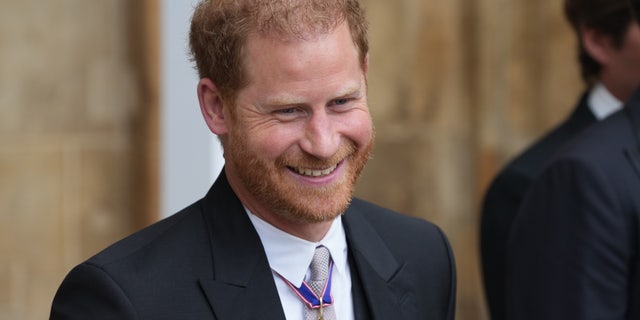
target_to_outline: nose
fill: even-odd
[[[326,159],[330,158],[336,154],[339,148],[340,141],[340,137],[335,124],[325,110],[321,111],[313,112],[312,116],[308,118],[305,124],[305,133],[300,145],[303,151],[320,159]]]

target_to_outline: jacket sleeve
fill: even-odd
[[[55,320],[94,319],[98,320],[117,319],[138,319],[131,303],[126,294],[118,284],[101,268],[95,265],[88,263],[83,263],[72,270],[63,281],[54,298],[50,316],[50,320]]]

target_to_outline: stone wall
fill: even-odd
[[[158,77],[154,21],[157,17],[157,0],[95,0],[51,0],[43,1],[0,1],[0,289],[0,319],[45,319],[56,287],[71,267],[112,242],[153,220],[157,211],[157,85]],[[487,320],[478,257],[478,207],[486,186],[501,165],[567,114],[582,89],[574,59],[574,39],[562,17],[560,0],[432,0],[364,1],[371,23],[370,105],[378,134],[374,155],[359,184],[358,195],[402,212],[434,221],[448,234],[456,256],[458,272],[458,319]]]
[[[456,257],[458,276],[458,298],[457,319],[487,320],[480,269],[478,235],[480,202],[490,180],[508,160],[568,114],[582,90],[576,62],[574,37],[562,14],[562,1],[552,0],[475,0],[387,1],[366,0],[365,4],[370,17],[371,43],[370,105],[377,131],[374,155],[359,184],[358,195],[410,215],[426,218],[442,227],[449,237]]]
[[[137,156],[143,144],[137,142],[146,127],[144,117],[145,86],[141,84],[143,69],[136,62],[140,49],[133,39],[138,31],[132,24],[132,14],[138,10],[126,0],[81,1],[77,0],[47,0],[43,1],[0,1],[0,289],[0,319],[46,319],[55,290],[71,267],[115,240],[131,232],[140,225],[144,213],[134,211],[136,201],[144,194],[143,184],[136,182],[142,169]]]

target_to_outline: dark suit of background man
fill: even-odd
[[[305,312],[326,320],[373,319],[454,319],[455,299],[455,270],[452,252],[444,234],[432,224],[352,198],[354,185],[370,154],[373,142],[373,129],[367,102],[368,41],[365,17],[357,0],[273,1],[243,0],[214,0],[201,2],[195,9],[190,32],[190,46],[201,79],[197,88],[201,111],[210,130],[221,139],[226,165],[206,196],[180,212],[113,245],[72,270],[61,285],[53,301],[51,319],[279,319],[302,319]],[[330,275],[330,295],[303,290],[303,281],[320,281],[321,277],[306,278],[312,260],[325,270],[308,273]],[[331,259],[316,263],[315,252],[327,248]],[[297,291],[309,299],[310,309],[299,297]]]
[[[508,319],[564,319],[640,319],[640,90],[626,107],[602,122],[595,125],[567,145],[532,186],[514,223],[508,250],[507,271],[507,283]]]
[[[507,255],[507,317],[515,320],[532,319],[640,319],[640,90],[638,90],[621,111],[588,129],[569,143],[556,156],[531,187],[513,224]],[[640,20],[636,20],[628,29],[621,50],[615,50],[613,44],[604,41],[602,50],[614,53],[615,60],[621,63],[627,58],[626,63],[619,66],[627,68],[630,76],[640,77]],[[635,13],[639,12],[640,1],[635,1]]]
[[[550,158],[568,141],[586,128],[621,108],[622,102],[628,99],[640,78],[636,65],[639,59],[632,50],[634,43],[633,36],[627,40],[631,27],[636,25],[629,12],[629,0],[564,0],[565,15],[575,31],[579,45],[579,59],[582,75],[588,88],[580,99],[572,114],[562,123],[518,156],[496,176],[486,193],[482,210],[480,233],[482,266],[485,290],[492,320],[505,320],[505,260],[508,236],[515,216],[531,183],[538,177]]]

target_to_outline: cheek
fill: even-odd
[[[627,54],[628,56],[629,64],[635,66],[637,69],[640,64],[640,29],[637,25],[633,30],[633,34],[630,34],[628,41],[630,49]]]
[[[262,130],[254,132],[251,135],[253,138],[249,145],[255,153],[256,153],[260,156],[270,160],[274,160],[286,153],[290,148],[296,144],[296,136],[294,131],[283,127],[274,127],[267,130]]]
[[[368,113],[353,118],[349,121],[345,123],[345,136],[356,143],[360,147],[370,144],[373,137],[373,125],[370,117]]]
[[[633,53],[633,58],[631,59],[635,60],[633,62],[636,67],[636,68],[640,68],[640,42],[636,44],[636,47]],[[637,75],[640,76],[640,74]]]
[[[626,63],[623,64],[623,72],[629,74],[630,80],[632,79],[638,82],[640,78],[640,43],[633,52],[629,52],[625,58]]]

